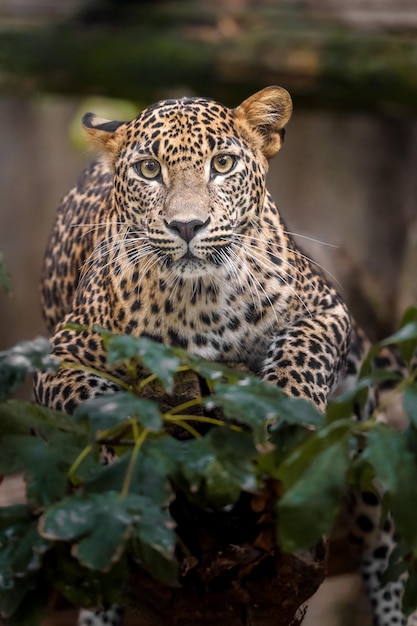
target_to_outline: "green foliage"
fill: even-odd
[[[179,491],[199,508],[212,510],[234,507],[244,493],[257,493],[272,481],[283,496],[272,504],[277,524],[277,543],[288,552],[310,547],[331,530],[340,509],[343,493],[348,485],[371,488],[374,477],[382,484],[402,541],[392,558],[387,577],[404,568],[397,555],[406,555],[410,576],[405,595],[405,608],[410,611],[417,603],[417,534],[411,502],[417,501],[417,370],[410,368],[407,374],[383,372],[373,368],[372,359],[385,345],[396,344],[408,365],[417,347],[417,307],[407,310],[400,331],[372,348],[356,386],[331,403],[325,416],[304,400],[288,398],[282,391],[249,375],[143,338],[115,336],[100,328],[109,364],[123,364],[133,380],[139,364],[151,372],[145,380],[122,384],[124,390],[85,401],[72,416],[11,398],[27,375],[37,370],[49,370],[58,367],[47,341],[40,338],[0,353],[0,474],[23,473],[26,485],[27,504],[0,508],[0,613],[12,624],[38,625],[49,594],[53,587],[79,606],[119,600],[131,561],[140,563],[155,577],[170,585],[178,576],[176,524],[171,505]],[[356,406],[364,403],[369,386],[382,381],[392,383],[392,394],[403,393],[404,408],[411,421],[407,429],[400,433],[376,421],[377,412],[363,422],[350,419]],[[168,393],[174,388],[179,371],[191,370],[204,379],[210,394],[165,410],[153,399],[141,397],[142,390],[157,379]],[[116,448],[118,458],[109,466],[99,463],[102,444]],[[187,431],[188,438],[175,439],[170,432],[171,427]],[[190,414],[193,406],[206,411]]]

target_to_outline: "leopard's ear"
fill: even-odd
[[[292,114],[292,101],[289,93],[283,88],[275,86],[265,88],[246,99],[241,105],[236,108],[236,114],[238,118],[245,121],[260,145],[260,148],[265,157],[269,159],[279,151],[283,143],[285,130],[284,129]]]
[[[100,150],[115,155],[120,145],[120,132],[118,133],[119,128],[125,124],[125,122],[107,120],[92,113],[86,113],[82,119],[82,123],[92,148]]]

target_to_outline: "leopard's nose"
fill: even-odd
[[[179,221],[175,220],[170,222],[165,221],[166,227],[182,238],[185,242],[189,243],[199,231],[205,227],[208,223],[210,218],[209,218],[204,222],[199,220],[183,221]]]

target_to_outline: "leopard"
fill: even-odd
[[[262,380],[283,389],[289,396],[306,400],[323,412],[333,394],[356,377],[370,342],[352,318],[342,297],[314,262],[299,249],[266,186],[269,161],[280,151],[292,112],[292,98],[286,89],[271,85],[250,96],[233,109],[214,100],[197,96],[162,100],[145,108],[134,120],[126,122],[108,120],[89,112],[83,116],[83,127],[93,149],[99,152],[59,207],[45,257],[42,284],[42,305],[55,357],[75,367],[61,367],[55,372],[37,372],[34,385],[35,400],[40,404],[72,414],[81,402],[101,394],[119,391],[116,384],[94,372],[115,373],[108,364],[97,326],[112,332],[150,338],[214,361],[241,364]],[[401,611],[401,583],[379,583],[393,545],[392,529],[378,525],[379,499],[372,493],[363,494],[353,516],[357,522],[357,537],[365,544],[363,567],[377,626],[407,623]],[[79,626],[122,623],[118,606],[80,612]]]

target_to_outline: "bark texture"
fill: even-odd
[[[244,493],[232,511],[211,511],[203,510],[188,500],[179,491],[170,511],[177,524],[177,533],[179,537],[178,557],[180,564],[179,588],[169,587],[151,578],[147,572],[138,567],[132,574],[124,603],[138,614],[138,626],[165,626],[169,624],[185,626],[216,626],[223,624],[230,626],[296,626],[301,623],[305,610],[301,607],[315,592],[325,578],[327,551],[323,541],[309,551],[294,555],[283,553],[277,544],[274,509],[281,487],[277,481],[270,481],[263,492],[255,494]],[[201,395],[200,381],[194,372],[181,372],[173,396],[161,396],[157,386],[148,390],[149,395],[158,396],[165,410]],[[187,433],[175,432],[175,436],[183,436]],[[194,423],[195,427],[200,429],[201,424]]]

